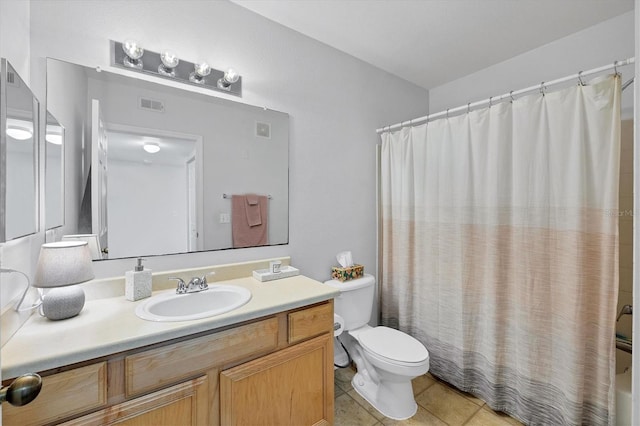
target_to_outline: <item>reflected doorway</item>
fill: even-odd
[[[141,253],[152,255],[195,251],[201,248],[200,238],[202,227],[202,140],[200,136],[111,124],[107,124],[107,135],[109,142],[108,169],[108,190],[109,258],[133,257]]]

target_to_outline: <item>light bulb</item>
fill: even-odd
[[[162,63],[158,67],[158,72],[162,75],[173,77],[175,77],[175,68],[179,63],[179,59],[176,54],[168,50],[166,50],[161,53],[160,57]]]
[[[171,51],[167,50],[161,53],[161,60],[165,67],[170,68],[175,68],[179,63],[179,59],[176,54]]]
[[[141,58],[144,54],[144,50],[140,44],[137,41],[129,39],[122,43],[122,48],[126,56],[123,60],[123,63],[126,67],[138,69],[142,69],[143,65]]]
[[[194,64],[194,71],[190,73],[189,78],[190,81],[195,83],[202,84],[204,83],[204,77],[210,74],[211,68],[209,64],[205,62],[199,62]]]
[[[125,41],[122,45],[123,50],[128,57],[134,60],[140,59],[143,56],[144,50],[140,44],[136,41],[130,39]]]
[[[240,77],[239,73],[233,68],[229,68],[224,74],[224,76],[218,80],[217,84],[218,88],[226,90],[230,90],[230,85],[238,81]]]
[[[210,74],[211,70],[211,68],[209,64],[205,62],[199,62],[201,63],[196,63],[194,66],[195,69],[195,73],[201,77],[204,77]]]
[[[240,76],[238,72],[234,69],[233,68],[229,68],[224,74],[224,80],[230,84],[234,83],[238,81]]]

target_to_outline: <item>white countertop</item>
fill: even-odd
[[[122,296],[89,300],[78,316],[67,320],[51,321],[34,313],[17,333],[1,348],[2,380],[13,378],[29,372],[38,372],[92,359],[160,342],[222,327],[331,299],[339,294],[338,290],[301,275],[263,283],[251,277],[241,278],[212,283],[242,286],[250,290],[253,296],[247,304],[230,312],[205,319],[179,322],[153,322],[140,319],[134,313],[136,306],[148,299],[132,302],[128,301]],[[154,291],[154,295],[162,292],[175,290]]]

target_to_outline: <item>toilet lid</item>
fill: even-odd
[[[424,345],[416,339],[400,331],[388,327],[380,326],[363,332],[358,335],[358,340],[363,347],[376,354],[388,359],[408,363],[418,363],[422,362],[428,358],[428,352]]]

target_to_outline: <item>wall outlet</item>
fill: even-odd
[[[219,222],[219,223],[223,224],[226,223],[230,223],[230,214],[228,213],[220,213]]]

